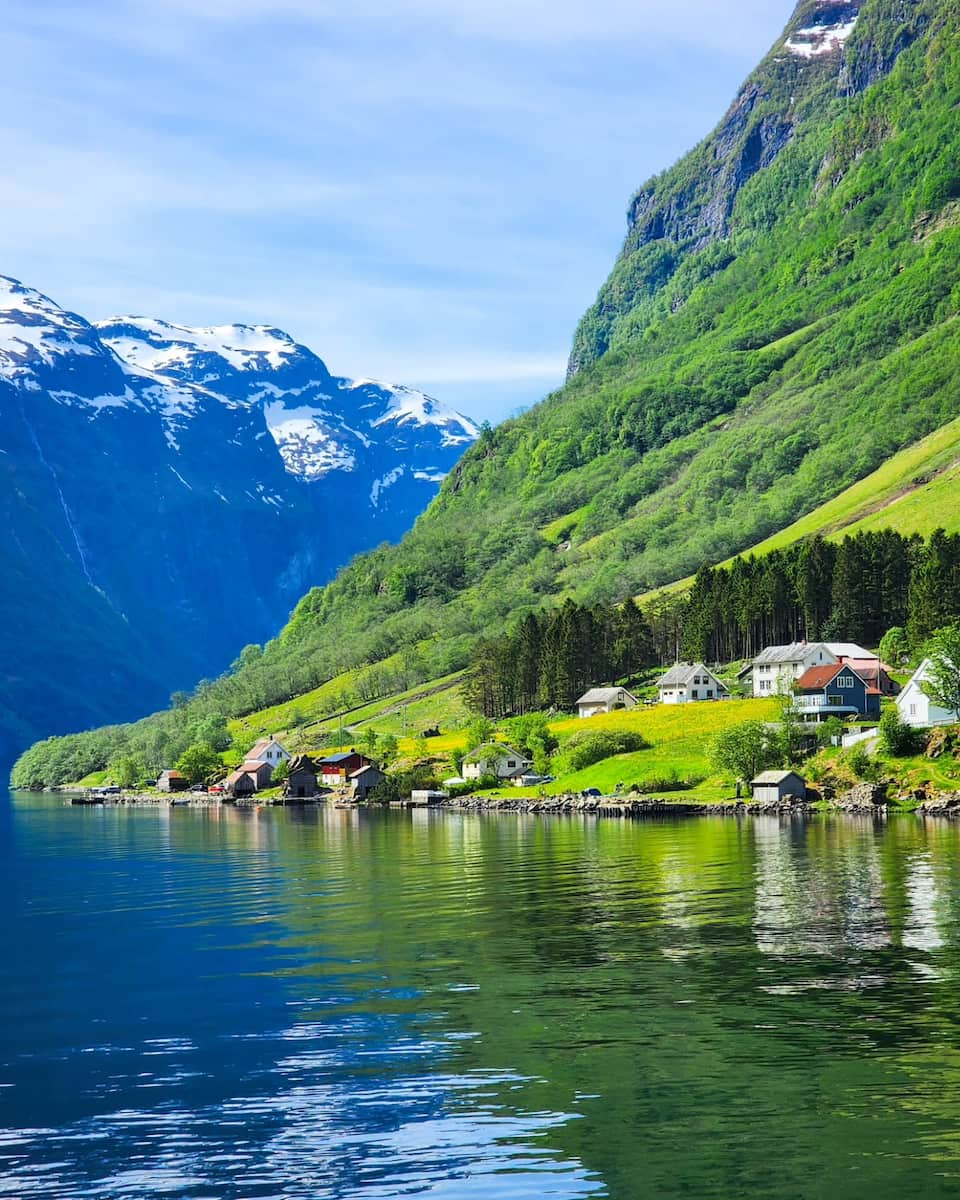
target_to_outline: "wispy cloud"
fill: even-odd
[[[82,7],[69,0],[8,0],[0,56],[0,149],[5,167],[0,267],[92,317],[131,309],[194,322],[245,320],[282,324],[322,353],[338,371],[434,382],[479,399],[490,416],[531,400],[532,386],[551,386],[575,323],[609,268],[623,233],[622,213],[632,190],[705,133],[789,15],[757,0],[740,0],[735,18],[699,0],[657,6],[621,0],[511,0],[468,6],[457,0],[358,0],[350,5],[314,0],[113,0]]]

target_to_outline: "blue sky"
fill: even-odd
[[[90,318],[134,312],[197,325],[238,321],[279,325],[322,355],[334,372],[420,386],[475,417],[497,420],[559,385],[576,320],[591,303],[621,244],[629,195],[648,177],[671,163],[717,123],[740,82],[771,45],[791,14],[789,0],[674,0],[668,5],[625,0],[338,0],[100,0],[94,4],[6,0],[0,58],[0,150],[4,167],[0,268]]]

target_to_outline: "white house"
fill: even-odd
[[[740,673],[740,678],[750,675],[752,679],[752,694],[758,697],[776,695],[790,690],[795,682],[811,668],[838,663],[838,656],[824,643],[797,642],[789,645],[767,647],[745,668]]]
[[[939,705],[924,692],[923,684],[930,679],[931,661],[925,658],[895,701],[901,718],[906,724],[916,727],[927,727],[936,725],[960,723],[960,715]]]
[[[877,656],[858,644],[841,642],[824,642],[825,647],[836,657],[838,662],[845,663],[879,661]]]
[[[500,743],[485,743],[465,756],[462,766],[462,775],[465,780],[479,779],[484,776],[495,776],[502,779],[511,779],[530,770],[532,762],[519,751],[508,745]]]
[[[598,688],[590,689],[576,701],[580,718],[588,718],[601,713],[609,713],[615,710],[632,708],[637,706],[638,702],[637,698],[625,688],[620,687]]]
[[[702,663],[690,664],[677,664],[669,670],[658,680],[659,698],[660,702],[666,704],[677,704],[689,702],[722,699],[729,698],[728,688]]]
[[[290,761],[291,755],[276,739],[270,737],[259,739],[244,757],[244,762],[258,762],[267,763],[274,767],[278,766],[281,761]]]

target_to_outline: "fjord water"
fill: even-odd
[[[289,810],[71,808],[54,799],[18,795],[0,808],[0,1197],[53,1198],[465,1197],[940,1197],[960,1188],[960,828],[924,819],[702,819],[642,824],[434,813]]]

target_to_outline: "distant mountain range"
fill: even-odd
[[[474,422],[414,389],[332,376],[319,356],[274,327],[231,325],[200,329],[137,316],[90,323],[15,280],[0,276],[0,496],[5,576],[0,606],[8,636],[0,650],[0,755],[37,735],[145,712],[167,700],[171,691],[223,669],[244,644],[273,635],[305,589],[327,580],[358,551],[401,537],[431,500],[440,482],[479,432]]]

